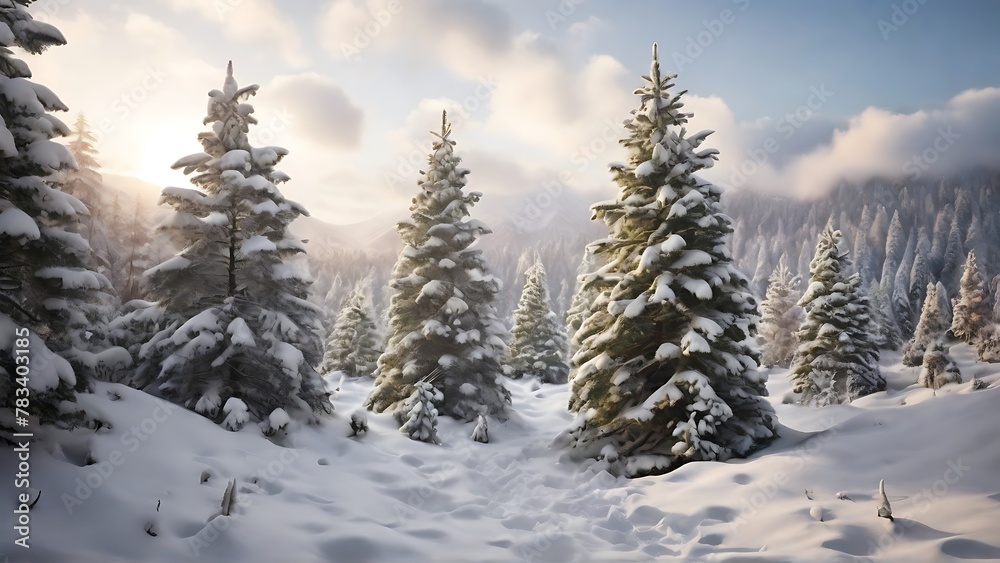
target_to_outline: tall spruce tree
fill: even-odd
[[[36,430],[39,423],[72,426],[82,422],[83,415],[76,407],[76,391],[86,388],[86,376],[66,361],[88,346],[86,329],[101,292],[111,288],[108,279],[91,269],[91,248],[79,231],[89,212],[83,202],[57,188],[59,173],[75,166],[69,150],[52,139],[70,134],[70,129],[51,113],[68,109],[50,89],[29,80],[32,75],[26,63],[15,57],[14,49],[37,55],[49,47],[67,43],[57,28],[34,20],[26,8],[28,1],[6,2],[0,12],[0,28],[4,29],[0,61],[0,440],[13,442],[12,433]]]
[[[568,357],[572,359],[581,344],[576,337],[578,331],[590,313],[590,309],[600,292],[584,283],[585,276],[595,270],[594,258],[589,248],[585,250],[583,258],[577,270],[577,281],[574,293],[566,314],[566,326],[568,341]]]
[[[565,359],[566,351],[566,336],[562,326],[551,308],[547,286],[546,273],[540,258],[536,256],[535,263],[529,267],[525,274],[525,281],[518,305],[513,315],[513,324],[510,350],[512,377],[534,376],[544,383],[565,383],[569,369]]]
[[[759,372],[755,338],[758,310],[746,277],[733,267],[726,239],[732,231],[730,219],[719,211],[720,189],[693,174],[714,164],[718,150],[698,148],[711,131],[689,135],[684,127],[690,116],[682,111],[681,93],[672,93],[674,75],[661,76],[654,44],[651,71],[639,91],[640,105],[625,123],[627,138],[622,141],[629,154],[628,164],[612,166],[620,192],[617,199],[593,205],[593,214],[608,225],[608,237],[590,245],[593,253],[606,259],[604,265],[588,276],[585,285],[601,292],[577,335],[582,345],[573,359],[569,408],[578,415],[562,440],[588,456],[601,456],[614,463],[612,469],[630,476],[663,473],[690,461],[726,459],[747,454],[774,437],[775,415],[766,399],[765,376]]]
[[[760,365],[767,367],[789,367],[798,344],[797,332],[802,321],[803,309],[797,304],[801,294],[799,288],[801,281],[799,275],[793,275],[786,265],[786,256],[782,255],[776,268],[770,277],[765,299],[761,305],[760,337],[763,344],[763,351]]]
[[[76,163],[76,167],[65,171],[62,181],[63,190],[81,201],[88,207],[89,214],[81,220],[80,232],[89,242],[92,252],[92,264],[95,269],[113,281],[114,275],[113,267],[117,252],[112,246],[106,223],[105,212],[111,202],[105,191],[97,159],[96,138],[93,134],[85,117],[82,113],[77,116],[72,129],[72,138],[67,145]]]
[[[232,397],[242,400],[254,420],[267,421],[275,410],[312,421],[333,410],[325,386],[313,367],[321,358],[320,310],[306,300],[310,284],[302,242],[288,231],[293,219],[309,214],[300,204],[286,199],[276,186],[289,178],[273,168],[288,152],[281,147],[251,147],[247,136],[250,126],[257,123],[248,99],[257,92],[258,86],[238,87],[230,62],[222,90],[211,90],[205,123],[211,128],[198,137],[205,151],[180,159],[173,167],[183,169],[197,189],[165,188],[160,201],[173,207],[175,212],[158,227],[182,251],[145,273],[151,293],[164,313],[166,326],[141,347],[137,383],[221,423],[224,404]]]
[[[943,263],[938,279],[942,283],[949,294],[957,294],[962,271],[963,262],[966,255],[963,245],[962,227],[959,222],[956,220],[952,222],[949,232],[944,254],[942,259]]]
[[[507,362],[506,330],[498,318],[494,302],[502,284],[500,280],[489,273],[481,250],[470,247],[480,236],[491,232],[483,222],[469,218],[469,208],[481,199],[480,192],[463,192],[469,170],[459,166],[461,159],[456,155],[447,116],[443,114],[440,132],[435,132],[427,170],[418,182],[420,189],[411,206],[411,218],[398,224],[397,229],[405,246],[396,263],[390,283],[394,290],[389,309],[389,333],[386,349],[379,359],[375,386],[367,401],[368,408],[378,413],[396,407],[414,392],[414,385],[436,373],[432,384],[441,394],[441,413],[456,418],[474,422],[480,414],[503,415],[511,398],[504,384],[503,367]]]
[[[796,392],[800,394],[802,403],[820,405],[847,401],[885,389],[885,382],[877,364],[879,352],[873,337],[875,330],[870,314],[870,304],[859,275],[851,273],[852,265],[847,253],[841,249],[841,233],[828,225],[821,234],[810,268],[809,286],[799,303],[805,308],[805,319],[798,333],[800,344],[795,356],[790,374]]]
[[[909,291],[910,283],[910,276],[916,252],[917,237],[915,232],[911,231],[903,256],[897,269],[893,281],[893,288],[891,304],[893,312],[903,340],[908,340],[914,331],[913,315],[914,309]]]
[[[913,338],[904,346],[902,361],[904,365],[913,367],[922,365],[924,353],[931,343],[942,336],[949,328],[951,324],[951,314],[946,290],[941,282],[934,283],[930,282],[927,287],[926,296],[923,303],[919,320]]]
[[[371,275],[359,280],[345,299],[324,346],[324,359],[318,370],[323,374],[339,370],[350,377],[368,377],[373,375],[377,367],[377,360],[382,351],[383,337],[377,325],[377,316],[373,304]]]
[[[954,303],[951,330],[955,337],[962,339],[966,343],[973,344],[979,339],[985,327],[993,322],[993,312],[989,306],[987,289],[986,284],[979,269],[975,252],[971,250],[967,256],[960,284],[959,294]]]
[[[922,368],[917,380],[917,385],[933,389],[937,389],[949,383],[961,383],[962,379],[960,372],[949,355],[949,350],[943,340],[943,334],[930,344],[923,356],[922,363]]]
[[[869,289],[869,306],[870,314],[875,330],[874,337],[876,346],[881,349],[896,350],[904,343],[901,330],[896,321],[892,306],[886,293],[887,286],[873,281]]]

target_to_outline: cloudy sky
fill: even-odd
[[[623,158],[617,147],[621,121],[638,103],[632,93],[648,70],[652,42],[659,42],[663,71],[678,73],[677,87],[688,90],[687,109],[695,113],[691,128],[717,131],[705,144],[722,150],[719,164],[705,176],[728,189],[752,188],[806,197],[822,193],[841,181],[880,176],[905,179],[984,166],[1000,169],[1000,36],[995,31],[1000,5],[992,1],[894,0],[782,1],[536,0],[38,0],[31,9],[36,18],[58,25],[70,43],[27,58],[37,80],[53,89],[74,112],[83,111],[97,132],[104,171],[134,176],[159,185],[185,185],[184,177],[168,167],[177,159],[198,150],[208,90],[222,86],[226,62],[232,58],[240,85],[257,83],[255,144],[277,144],[291,150],[282,167],[292,178],[283,191],[306,205],[314,216],[335,223],[350,223],[406,209],[443,108],[455,118],[454,137],[471,173],[470,188],[486,193],[482,206],[492,201],[516,210],[573,193],[613,198],[607,163]]]

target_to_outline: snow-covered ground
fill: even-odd
[[[265,439],[254,425],[233,434],[205,419],[121,385],[100,384],[80,401],[112,427],[59,435],[63,448],[35,444],[31,456],[31,484],[42,496],[31,512],[30,551],[12,545],[12,479],[4,478],[6,504],[0,555],[12,561],[262,561],[606,561],[693,560],[834,561],[838,560],[935,561],[1000,558],[1000,408],[1000,365],[974,364],[974,350],[964,345],[951,349],[966,381],[934,392],[913,386],[919,368],[903,368],[894,354],[882,358],[891,389],[845,406],[816,409],[781,403],[790,389],[783,371],[773,371],[769,388],[782,425],[780,440],[748,459],[725,463],[692,463],[665,476],[622,480],[573,461],[548,445],[569,423],[566,386],[533,387],[532,382],[511,382],[516,411],[506,424],[491,420],[489,445],[469,440],[474,425],[441,420],[441,446],[412,441],[399,432],[391,416],[369,415],[370,431],[360,438],[348,438],[350,414],[360,406],[372,382],[347,380],[337,399],[335,418],[321,427],[296,428],[290,434]],[[884,479],[896,522],[876,517],[878,480]],[[219,516],[221,499],[230,479],[237,480],[238,498],[231,516]],[[2,475],[16,474],[15,461],[9,454],[0,463]],[[975,374],[992,388],[973,392],[968,381]]]

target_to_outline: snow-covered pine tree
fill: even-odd
[[[928,269],[934,274],[940,273],[943,263],[946,249],[949,243],[949,237],[954,217],[954,208],[951,203],[947,203],[944,207],[939,210],[935,218],[933,230],[931,234],[931,247],[929,252],[926,257],[928,262]]]
[[[875,212],[871,227],[868,232],[869,243],[872,253],[872,259],[873,275],[877,275],[881,270],[880,266],[884,261],[885,257],[884,252],[884,242],[888,237],[888,231],[891,219],[884,205],[879,204]]]
[[[798,333],[800,344],[795,356],[790,376],[802,403],[820,405],[836,402],[844,402],[885,389],[885,381],[878,368],[879,352],[873,337],[876,329],[870,315],[870,302],[857,274],[852,274],[852,265],[847,253],[840,249],[841,233],[828,224],[821,234],[810,268],[809,286],[799,303],[805,310],[805,319]]]
[[[854,237],[853,254],[855,258],[856,269],[860,276],[862,284],[866,286],[874,279],[871,248],[868,243],[868,232],[872,229],[873,214],[870,207],[866,204],[863,209],[859,228]],[[807,267],[800,270],[805,272],[808,268],[808,260],[806,263]],[[808,245],[803,245],[804,250]]]
[[[436,405],[441,403],[444,397],[441,391],[428,381],[418,381],[412,386],[412,392],[402,403],[401,407],[396,413],[397,418],[401,425],[400,431],[408,435],[412,440],[428,442],[436,444],[440,443],[437,433],[438,411]]]
[[[782,255],[776,268],[770,277],[765,299],[760,306],[762,314],[759,333],[763,346],[761,365],[767,367],[777,366],[788,368],[798,345],[797,332],[802,322],[803,310],[797,303],[801,296],[799,289],[801,283],[800,276],[792,274],[786,265],[786,256]]]
[[[768,255],[766,245],[761,244],[758,251],[755,270],[750,282],[750,286],[751,290],[755,296],[764,296],[767,289],[770,274],[773,270]],[[764,237],[759,235],[759,240],[763,243]]]
[[[116,233],[119,241],[120,249],[117,260],[113,269],[113,280],[119,280],[115,285],[122,303],[144,298],[145,292],[142,284],[143,274],[147,269],[155,265],[151,237],[147,227],[148,216],[141,199],[137,199],[132,215],[126,219],[122,217]]]
[[[982,334],[976,344],[979,361],[984,362],[995,363],[1000,362],[1000,324],[992,323],[983,328]]]
[[[81,423],[83,415],[75,406],[75,390],[86,388],[86,375],[76,372],[65,358],[75,358],[80,348],[86,347],[86,328],[100,292],[110,289],[109,280],[90,269],[91,250],[85,238],[77,234],[89,210],[76,198],[55,188],[59,172],[73,167],[73,159],[66,147],[52,140],[70,134],[70,129],[50,112],[68,110],[59,98],[45,86],[29,81],[32,74],[25,62],[16,58],[12,48],[36,55],[53,46],[67,43],[57,28],[34,20],[26,8],[28,1],[6,2],[0,11],[0,25],[4,30],[0,56],[0,440],[13,442],[12,434],[36,428],[38,423],[71,426]],[[29,416],[21,423],[15,415],[16,402],[26,392],[30,394]]]
[[[892,307],[885,292],[888,287],[873,280],[869,289],[870,313],[875,329],[875,344],[879,349],[897,350],[904,343],[900,329],[896,322]]]
[[[607,261],[584,281],[601,292],[577,335],[582,345],[573,360],[569,409],[578,414],[571,428],[563,434],[563,441],[587,455],[616,460],[612,469],[630,476],[663,473],[692,460],[720,460],[747,454],[774,437],[775,415],[768,402],[754,342],[758,310],[746,278],[732,264],[726,238],[732,231],[730,219],[719,210],[720,189],[693,174],[714,164],[718,150],[698,148],[711,131],[689,135],[684,127],[691,114],[682,112],[681,93],[672,93],[674,75],[661,76],[654,44],[651,71],[639,91],[640,105],[625,123],[627,138],[621,141],[629,153],[628,164],[611,166],[621,191],[617,199],[592,205],[593,215],[608,224],[609,236],[590,245],[593,253]]]
[[[1000,323],[1000,273],[991,280],[991,291],[993,298],[993,320]]]
[[[72,129],[72,138],[67,145],[76,163],[76,167],[66,170],[61,182],[64,191],[77,198],[87,206],[89,214],[81,220],[80,232],[89,242],[92,252],[92,267],[107,278],[114,279],[112,270],[117,253],[111,243],[104,215],[110,201],[105,193],[102,176],[98,171],[97,150],[94,144],[97,140],[93,134],[85,117],[82,113],[77,116]]]
[[[923,303],[919,320],[914,335],[903,349],[902,363],[907,366],[921,366],[924,353],[929,345],[947,331],[951,324],[950,310],[947,304],[947,293],[941,281],[936,283],[930,282],[927,287],[926,296]]]
[[[898,211],[895,211],[892,216],[886,237],[885,248],[885,258],[883,262],[880,282],[886,297],[886,302],[891,304],[896,271],[903,256],[907,242],[904,236],[901,222]]]
[[[485,416],[479,415],[471,437],[471,440],[482,443],[489,443],[488,421]]]
[[[584,321],[589,316],[591,306],[595,301],[600,292],[584,283],[585,276],[595,270],[594,258],[589,248],[586,248],[583,258],[577,270],[577,281],[574,293],[566,314],[566,326],[568,341],[568,357],[573,358],[581,343],[576,338],[576,334]]]
[[[382,351],[383,337],[377,325],[377,317],[372,300],[372,279],[370,275],[358,281],[346,298],[324,346],[324,357],[318,371],[323,375],[338,370],[350,377],[371,377],[377,367],[377,360]]]
[[[951,228],[948,235],[948,240],[943,257],[943,262],[940,274],[938,278],[949,294],[956,294],[958,290],[964,259],[966,253],[963,247],[963,237],[961,231],[961,226],[957,220],[952,222]]]
[[[516,378],[527,376],[537,377],[543,383],[565,383],[569,369],[565,360],[566,348],[566,338],[563,327],[551,309],[548,293],[545,269],[540,258],[536,256],[536,261],[525,271],[525,281],[517,308],[514,313],[510,350],[511,360],[511,377]]]
[[[197,189],[165,188],[160,200],[175,210],[159,227],[182,251],[145,273],[151,293],[164,313],[164,327],[141,348],[136,383],[221,423],[223,406],[232,396],[242,400],[253,419],[266,426],[269,420],[283,420],[286,412],[312,421],[333,410],[324,383],[313,368],[321,359],[320,309],[306,301],[310,284],[302,242],[288,231],[293,219],[308,214],[301,205],[285,198],[276,186],[289,178],[273,168],[288,152],[281,147],[251,147],[247,136],[250,126],[257,123],[247,100],[259,90],[257,85],[239,88],[230,62],[222,90],[211,90],[206,121],[211,128],[198,136],[205,151],[180,159],[173,167],[183,169]]]
[[[962,339],[966,343],[973,344],[979,339],[984,328],[993,321],[993,312],[989,305],[986,284],[979,269],[974,251],[970,251],[967,256],[962,277],[960,283],[959,294],[954,303],[951,330],[955,337]]]
[[[903,256],[897,269],[893,281],[893,288],[891,306],[903,341],[908,340],[912,335],[914,329],[913,316],[914,308],[909,294],[910,274],[915,257],[917,238],[916,233],[911,231]]]
[[[432,385],[442,393],[441,414],[469,421],[476,420],[479,414],[503,415],[510,402],[510,393],[504,386],[503,366],[507,363],[506,329],[497,317],[494,301],[502,285],[499,279],[489,273],[481,250],[470,247],[480,236],[491,232],[483,222],[469,218],[469,210],[483,195],[478,192],[463,192],[469,170],[459,166],[461,159],[455,155],[450,125],[444,113],[440,133],[435,133],[427,171],[418,182],[420,189],[411,206],[411,218],[396,225],[404,245],[389,281],[394,290],[389,309],[388,339],[385,351],[379,359],[375,387],[367,400],[368,409],[383,412],[394,407],[413,393],[415,384],[436,370],[441,372]]]
[[[909,296],[914,311],[918,311],[922,305],[926,296],[927,288],[932,279],[930,274],[928,262],[923,254],[918,251],[915,256],[913,265],[910,274],[910,287]]]
[[[922,368],[917,380],[917,384],[927,388],[936,389],[950,383],[961,383],[962,379],[959,369],[955,365],[948,353],[948,349],[943,340],[942,336],[933,341],[927,349],[923,357]]]

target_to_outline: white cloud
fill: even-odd
[[[706,142],[722,151],[720,162],[704,176],[721,185],[733,187],[747,186],[764,191],[805,198],[819,197],[827,193],[843,181],[861,182],[875,177],[905,181],[924,176],[946,177],[978,169],[1000,170],[996,157],[1000,150],[1000,87],[965,91],[955,96],[942,108],[904,114],[871,107],[823,135],[822,130],[833,123],[827,120],[811,133],[805,123],[799,128],[782,127],[780,122],[736,123],[728,109],[717,99],[711,105],[697,99],[690,106],[702,105],[708,111],[696,112],[696,122],[703,125],[716,121],[718,133]],[[813,136],[806,151],[801,148],[800,135]]]
[[[71,115],[83,111],[98,137],[101,163],[106,171],[139,176],[149,181],[179,183],[184,178],[168,168],[176,159],[199,149],[196,137],[201,128],[207,90],[222,85],[224,68],[208,64],[190,52],[180,31],[139,12],[94,13],[89,10],[64,10],[45,20],[57,26],[67,38],[69,45],[50,49],[38,56],[26,57],[36,80],[52,89],[70,107]],[[114,64],[100,64],[112,55]],[[123,43],[140,47],[122,49]]]
[[[301,35],[294,21],[284,13],[273,0],[256,0],[252,2],[245,2],[241,0],[170,0],[170,7],[180,13],[196,13],[207,21],[219,24],[224,34],[229,38],[266,46],[280,53],[289,64],[299,68],[310,63],[302,44]]]
[[[278,129],[289,126],[293,137],[337,148],[358,148],[361,141],[363,121],[363,112],[334,82],[314,72],[289,76],[278,76],[262,88],[258,97],[259,106],[269,105],[270,117],[257,116],[264,128]]]

